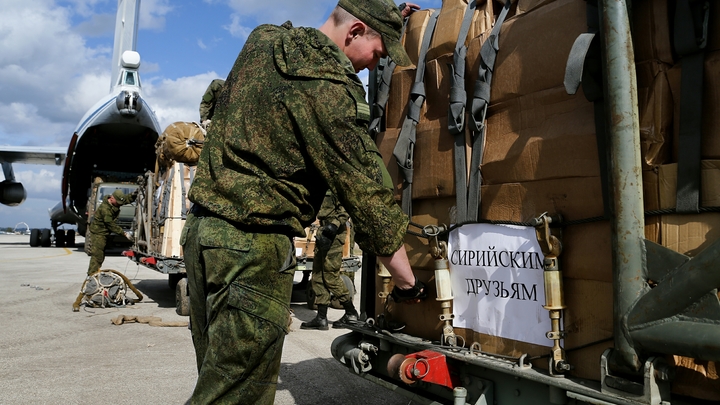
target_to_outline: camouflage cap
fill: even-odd
[[[120,205],[123,205],[129,202],[129,201],[128,197],[124,194],[122,190],[118,189],[117,189],[111,194]]]
[[[339,0],[338,6],[342,8],[379,33],[382,37],[386,49],[389,55],[396,64],[400,66],[409,66],[411,62],[400,40],[403,23],[403,19],[400,11],[397,6],[391,0]]]

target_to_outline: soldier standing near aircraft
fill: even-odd
[[[333,328],[342,328],[349,322],[357,321],[359,315],[353,303],[351,295],[340,276],[340,272],[342,264],[343,250],[348,231],[346,226],[349,216],[336,197],[328,192],[325,197],[318,213],[321,227],[315,242],[316,249],[313,261],[312,278],[311,282],[318,310],[317,316],[312,320],[301,324],[301,329],[309,329],[328,330],[327,311],[331,301],[331,295],[337,299],[346,311],[343,317],[333,323]]]
[[[207,88],[202,98],[199,109],[201,123],[206,129],[215,112],[215,106],[221,90],[225,82],[223,79],[214,79]]]
[[[305,236],[304,228],[312,223],[328,188],[337,196],[355,224],[357,242],[365,253],[376,255],[392,275],[395,285],[392,295],[397,302],[416,302],[425,297],[424,286],[412,273],[403,242],[409,219],[394,200],[392,183],[375,144],[367,133],[370,115],[364,88],[356,73],[366,68],[373,69],[382,57],[389,54],[401,67],[411,63],[400,41],[403,19],[396,5],[389,0],[341,1],[320,29],[293,27],[289,21],[281,26],[261,25],[250,34],[220,95],[208,138],[203,148],[189,196],[194,204],[181,238],[188,277],[192,334],[199,376],[190,402],[194,404],[225,403],[273,404],[283,344],[291,320],[289,307],[296,261],[292,236]]]
[[[104,262],[107,237],[112,233],[123,235],[132,241],[132,235],[124,231],[116,222],[120,212],[120,206],[134,202],[137,195],[137,191],[129,194],[124,194],[121,190],[117,189],[111,195],[107,196],[96,210],[89,225],[87,235],[91,242],[90,255],[90,261],[87,273],[89,275],[93,274],[98,271]]]

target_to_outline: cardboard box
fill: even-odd
[[[410,92],[415,80],[416,72],[414,67],[410,69],[396,69],[393,74],[391,80],[389,96],[385,111],[386,129],[401,128],[406,117],[408,104],[410,97]],[[421,118],[426,114],[426,102],[421,108]]]
[[[437,21],[437,27],[431,41],[427,55],[427,59],[431,60],[448,53],[453,53],[456,46],[461,25],[463,21],[468,4],[468,0],[443,0],[441,11]],[[475,12],[473,18],[466,40],[471,39],[492,27],[494,19],[492,1],[482,0],[478,0]]]
[[[434,121],[419,123],[416,128],[416,143],[414,149],[414,163],[413,186],[412,194],[414,199],[446,197],[455,195],[454,186],[454,138],[449,135],[446,118]],[[402,191],[402,179],[393,151],[395,147],[400,129],[389,129],[379,135],[376,141],[384,162],[395,185],[396,199],[400,199]]]
[[[452,85],[452,73],[451,66],[453,63],[453,54],[446,54],[427,62],[424,81],[425,85],[426,97],[424,113],[421,122],[439,120],[448,116],[450,90]]]
[[[603,208],[600,177],[577,177],[517,183],[510,183],[482,186],[481,213],[481,218],[491,220],[499,220],[525,222],[546,212],[551,215],[561,214],[566,221],[572,221],[603,216]]]
[[[403,43],[410,60],[413,65],[417,65],[419,57],[420,49],[427,25],[431,15],[435,9],[423,9],[412,13],[408,19],[403,38]]]
[[[672,384],[672,392],[692,397],[716,402],[720,401],[720,377],[718,373],[719,368],[717,362],[698,360],[680,356],[672,356],[672,360],[669,364],[677,366],[675,377]]]
[[[720,136],[717,131],[720,126],[720,51],[706,53],[705,59],[703,91],[702,143],[701,150],[702,159],[720,159]],[[679,142],[681,87],[682,63],[680,62],[667,72],[674,103],[674,117],[673,144],[678,146]],[[672,162],[678,162],[677,147],[673,145],[672,152]]]
[[[595,132],[594,105],[586,100],[580,91],[577,95],[568,95],[562,86],[514,98],[492,105],[488,113],[487,126],[487,136],[481,170],[486,184],[494,184],[574,177],[593,177],[599,175],[599,162]]]
[[[654,60],[636,64],[638,88],[638,107],[640,118],[640,141],[642,162],[645,169],[669,162],[671,155],[673,131],[673,100],[667,75],[667,71],[671,66]]]
[[[530,12],[517,15],[504,22],[499,39],[499,50],[495,64],[491,95],[491,102],[495,103],[563,85],[567,58],[576,39],[580,34],[587,32],[586,2],[574,0],[557,0],[537,8]]]
[[[660,61],[671,64],[674,62],[673,58],[671,30],[671,25],[673,20],[668,8],[670,2],[667,0],[633,0],[632,5],[632,24],[633,42],[636,61],[648,61],[653,60]]]
[[[716,207],[720,206],[720,160],[702,160],[701,165],[700,207]],[[677,164],[663,165],[658,167],[659,197],[659,209],[665,209],[676,208],[677,176]]]

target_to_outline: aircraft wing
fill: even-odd
[[[12,146],[0,145],[0,163],[13,163],[36,164],[62,165],[65,160],[67,149],[59,147],[40,147],[18,146]]]

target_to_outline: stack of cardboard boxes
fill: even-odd
[[[487,127],[481,167],[482,180],[480,219],[524,222],[545,212],[562,215],[566,222],[605,216],[595,121],[595,107],[580,90],[569,96],[563,84],[568,56],[577,36],[589,31],[586,1],[577,0],[517,0],[502,27],[486,123]],[[671,33],[675,1],[666,0],[634,0],[632,18],[637,77],[644,201],[646,212],[675,206],[676,141],[681,63],[673,53]],[[613,342],[613,306],[611,232],[608,219],[564,227],[558,235],[564,244],[560,259],[565,295],[564,330],[568,332],[564,342],[575,377],[600,380],[599,357]],[[454,223],[455,198],[453,139],[447,128],[452,56],[467,0],[444,0],[425,65],[426,101],[421,111],[414,156],[413,222],[424,225]],[[720,50],[720,26],[720,7],[713,7],[705,69],[702,206],[720,206],[720,140],[713,131],[720,116]],[[646,238],[691,257],[720,236],[720,214],[650,216],[646,219]],[[402,180],[392,153],[406,115],[410,89],[415,77],[415,66],[394,70],[385,118],[386,130],[375,139],[396,185],[396,197],[399,201]],[[675,357],[679,370],[674,391],[704,399],[720,399],[720,386],[714,364]],[[466,92],[472,95],[479,64],[479,52],[504,1],[480,1],[467,39]],[[390,317],[407,324],[405,332],[436,341],[441,334],[440,304],[430,299],[416,306],[390,305]],[[469,342],[480,342],[483,351],[515,356],[548,354],[548,348],[455,328]],[[405,242],[411,262],[419,278],[434,292],[433,262],[426,239],[407,235]],[[412,61],[418,65],[419,46],[431,11],[424,9],[410,16],[404,42]],[[466,150],[470,156],[470,133],[466,133]],[[378,298],[376,307],[381,311],[385,302]],[[572,348],[600,342],[578,350]]]

